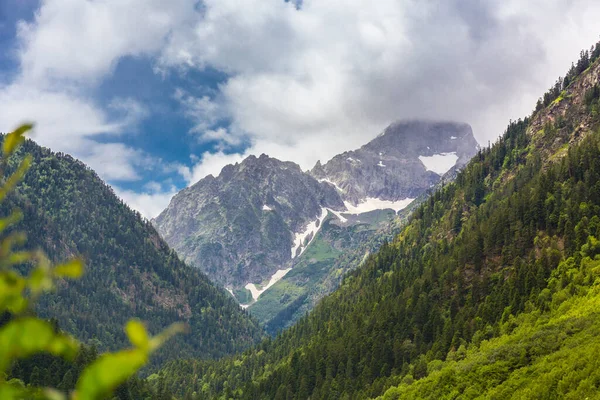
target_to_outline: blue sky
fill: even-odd
[[[509,119],[528,115],[540,94],[577,58],[581,48],[587,48],[600,37],[600,4],[592,0],[491,0],[487,2],[460,0],[434,2],[345,0],[286,2],[282,0],[171,0],[1,0],[0,9],[0,131],[7,131],[26,119],[36,122],[35,140],[55,150],[71,153],[93,167],[129,204],[150,218],[164,208],[173,194],[210,173],[217,174],[224,165],[261,152],[311,168],[314,163],[366,143],[392,121],[403,118],[451,119],[470,123],[481,144],[498,137]]]

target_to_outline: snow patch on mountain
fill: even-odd
[[[442,175],[450,170],[456,163],[459,157],[457,156],[456,152],[451,152],[447,153],[443,153],[435,154],[431,156],[422,156],[422,155],[418,157],[428,171],[432,171],[439,175]]]
[[[250,291],[253,299],[255,302],[260,296],[260,295],[284,277],[292,268],[285,269],[281,269],[277,271],[272,275],[268,284],[264,286],[259,289],[254,283],[250,283],[246,284],[245,288]],[[250,304],[240,305],[244,308],[247,308]]]
[[[321,178],[323,179],[318,179],[319,182],[323,182],[328,183],[334,186],[338,191],[343,192],[345,191],[339,186],[339,185],[332,181],[326,178]]]
[[[291,250],[291,255],[292,259],[301,254],[307,248],[310,243],[314,238],[316,234],[322,225],[323,220],[326,218],[328,211],[326,208],[323,208],[320,215],[317,220],[310,222],[304,231],[295,234],[294,241],[294,245]],[[304,245],[305,239],[310,236],[309,242]],[[301,251],[298,254],[298,249]]]
[[[368,197],[358,204],[356,206],[348,202],[344,203],[350,214],[359,214],[368,212],[376,210],[391,209],[397,212],[407,207],[414,199],[408,198],[396,201],[384,200],[381,199]]]
[[[343,216],[340,212],[330,209],[326,209],[330,212],[336,216],[340,221],[340,222],[344,223],[348,221],[348,219]]]

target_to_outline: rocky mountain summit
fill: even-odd
[[[326,220],[345,228],[365,225],[358,229],[343,230],[344,240],[337,240],[329,234],[328,245],[335,254],[342,254],[350,242],[354,246],[369,238],[369,232],[381,224],[383,220],[401,210],[439,181],[444,174],[465,164],[476,152],[478,147],[469,125],[451,122],[405,121],[390,125],[383,133],[358,150],[342,153],[323,165],[319,161],[312,171],[305,172],[295,163],[281,161],[263,154],[259,157],[250,156],[240,163],[224,167],[217,177],[210,175],[175,195],[169,205],[153,222],[162,236],[185,261],[202,269],[210,278],[224,286],[244,307],[253,304],[268,289],[279,282],[299,262],[308,263],[301,255],[309,248]],[[388,210],[379,216],[370,214],[381,210]],[[322,264],[320,277],[328,275]],[[353,240],[354,232],[362,232]],[[369,218],[360,216],[370,212]],[[378,221],[374,225],[364,221]]]
[[[344,205],[334,187],[322,184],[301,170],[297,163],[283,162],[263,154],[259,157],[250,156],[240,163],[225,166],[218,177],[209,175],[192,186],[183,190],[174,197],[168,207],[153,221],[166,241],[188,262],[199,267],[211,278],[227,287],[243,286],[248,282],[261,282],[277,270],[290,264],[294,246],[294,232],[303,231],[307,223],[318,219],[322,214],[323,206],[342,210]]]
[[[318,162],[310,173],[321,181],[328,182],[335,186],[346,201],[355,206],[371,199],[378,199],[393,202],[408,198],[414,199],[438,182],[442,176],[453,168],[460,168],[474,156],[479,148],[469,125],[464,123],[411,120],[397,122],[386,128],[380,135],[358,150],[345,152],[336,156],[324,165]]]

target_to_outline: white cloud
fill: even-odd
[[[256,154],[267,150],[270,155],[298,162],[306,169],[318,159],[326,159],[341,151],[362,145],[395,119],[419,117],[461,120],[471,123],[480,142],[485,143],[501,134],[509,120],[528,115],[537,99],[578,56],[579,49],[588,47],[598,39],[597,22],[600,18],[600,3],[590,0],[541,0],[414,2],[353,0],[303,1],[300,11],[293,4],[278,0],[264,1],[206,0],[204,12],[193,28],[188,25],[173,32],[160,60],[162,69],[170,66],[203,68],[208,65],[230,73],[232,78],[220,86],[217,111],[233,120],[227,135],[248,136],[252,146],[247,152]]]
[[[38,85],[45,85],[58,83],[95,81],[111,71],[117,61],[125,55],[150,55],[161,49],[168,33],[194,12],[194,2],[187,0],[107,0],[100,1],[80,0],[42,0],[33,22],[29,23],[22,22],[19,26],[18,35],[22,47],[20,58],[23,75]]]
[[[116,99],[113,103],[113,107],[118,108],[122,114],[120,119],[112,120],[88,98],[54,91],[46,91],[18,83],[0,88],[0,128],[0,132],[12,131],[20,122],[33,121],[36,127],[32,136],[37,142],[54,150],[71,154],[88,164],[105,180],[136,180],[140,178],[135,169],[142,164],[146,156],[138,150],[130,148],[120,143],[99,143],[92,139],[98,134],[110,134],[117,138],[122,131],[135,125],[146,113],[143,107],[129,99]]]
[[[155,217],[166,208],[170,200],[177,191],[177,190],[173,185],[163,192],[161,184],[155,183],[146,187],[147,190],[142,193],[130,190],[122,189],[118,187],[114,187],[116,194],[122,199],[132,208],[140,212],[146,218],[151,219]]]
[[[24,120],[36,122],[36,140],[43,145],[72,154],[88,164],[107,180],[140,180],[139,168],[147,168],[148,155],[118,142],[123,134],[132,134],[140,121],[149,115],[145,106],[130,98],[114,98],[105,109],[93,100],[93,90],[112,70],[118,60],[125,56],[153,55],[162,48],[170,31],[193,11],[194,3],[187,0],[177,0],[166,2],[159,0],[108,0],[100,1],[78,0],[42,0],[32,22],[19,22],[17,31],[19,70],[14,80],[0,89],[0,131],[8,131]],[[96,136],[112,135],[113,143],[98,142]]]
[[[156,70],[165,73],[212,67],[230,74],[229,79],[208,96],[194,97],[184,90],[174,89],[175,98],[181,102],[184,115],[196,124],[194,130],[200,140],[221,142],[214,154],[204,153],[193,167],[174,166],[192,183],[208,173],[216,175],[225,163],[240,161],[244,155],[262,153],[299,163],[307,169],[318,159],[325,160],[339,152],[363,145],[394,119],[420,117],[461,120],[471,123],[481,143],[499,136],[510,118],[524,117],[547,88],[578,56],[579,50],[597,41],[600,3],[593,0],[495,0],[491,1],[459,0],[429,2],[386,0],[304,0],[299,11],[294,3],[281,0],[205,0],[200,8],[195,0],[42,0],[33,22],[20,24],[18,35],[21,69],[16,80],[1,90],[0,129],[11,129],[20,119],[31,118],[38,122],[39,141],[51,147],[86,157],[105,179],[137,179],[149,156],[121,144],[107,146],[94,140],[97,134],[112,134],[116,141],[148,115],[144,107],[128,99],[117,99],[105,110],[90,97],[98,83],[111,74],[117,62],[124,56],[143,56],[156,60]],[[226,153],[241,143],[251,143],[243,155]],[[232,122],[225,130],[220,124]]]
[[[16,83],[1,88],[0,93],[0,126],[3,131],[7,131],[26,119],[36,121],[38,134],[37,140],[48,146],[60,146],[67,151],[71,151],[80,146],[82,138],[102,132],[107,133],[115,133],[119,131],[121,124],[109,122],[107,115],[87,99],[82,97],[61,92],[40,90],[29,85]]]
[[[231,154],[227,154],[222,151],[219,151],[215,153],[206,152],[199,158],[193,156],[191,160],[195,162],[192,168],[182,167],[178,171],[190,185],[209,175],[218,176],[224,166],[240,162],[249,155],[248,153],[240,154],[235,153]]]

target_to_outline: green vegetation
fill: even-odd
[[[551,110],[542,108],[528,119],[511,122],[502,138],[490,148],[483,149],[457,177],[455,182],[440,189],[418,207],[398,236],[367,258],[363,266],[346,276],[339,290],[322,300],[313,311],[288,330],[237,357],[211,362],[195,360],[170,362],[160,375],[168,389],[190,398],[293,399],[361,399],[382,396],[387,392],[388,398],[475,398],[470,383],[489,398],[547,398],[596,398],[600,385],[592,352],[598,348],[597,322],[600,220],[600,120],[585,103],[586,79],[600,77],[599,44],[591,55],[583,53],[577,75],[568,74],[570,81],[562,101],[560,118],[549,118]],[[551,128],[542,135],[532,135],[545,125]],[[563,145],[571,142],[566,155]],[[561,150],[563,157],[551,157]]]
[[[0,327],[0,399],[42,398],[65,399],[65,394],[57,390],[37,386],[47,384],[40,374],[40,366],[35,366],[31,378],[35,381],[28,385],[18,379],[11,377],[9,368],[17,361],[42,353],[71,360],[76,357],[79,349],[76,340],[59,331],[52,323],[37,318],[31,314],[31,305],[42,293],[53,289],[61,279],[79,278],[83,271],[83,263],[78,259],[53,267],[43,252],[39,251],[32,252],[19,249],[25,241],[25,234],[10,229],[23,217],[21,211],[13,210],[7,217],[0,219],[0,232],[3,236],[0,245],[0,313],[2,320]],[[132,345],[130,349],[111,354],[105,354],[90,362],[78,377],[70,398],[84,400],[102,399],[111,394],[118,386],[123,384],[148,362],[150,354],[175,333],[181,331],[182,325],[173,325],[155,338],[150,338],[144,326],[138,321],[132,320],[127,323],[126,333]],[[31,166],[32,157],[26,156],[11,175],[2,179],[0,190],[0,201],[6,199]],[[25,125],[4,137],[1,160],[2,170],[6,167],[6,161],[24,141],[24,134],[31,129],[31,125]],[[21,275],[14,267],[22,264],[30,265],[29,275]],[[63,376],[62,390],[72,390],[75,377],[71,376],[69,383]]]
[[[592,64],[600,57],[600,43],[597,43],[589,50],[582,50],[578,62],[572,65],[564,78],[559,77],[554,85],[538,100],[535,111],[539,111],[552,104],[559,104],[567,95],[566,90],[583,72],[587,71]]]
[[[284,278],[262,294],[258,301],[249,308],[250,313],[261,322],[277,325],[279,320],[287,319],[289,314],[295,312],[294,305],[299,305],[304,301],[311,290],[315,290],[315,282],[323,281],[324,277],[329,271],[334,259],[339,255],[339,251],[334,248],[325,240],[323,232],[329,229],[330,219],[323,222],[323,226],[304,253],[300,257],[300,261]]]
[[[241,304],[247,304],[251,302],[252,300],[252,295],[251,293],[248,289],[242,288],[238,289],[233,290],[235,297],[239,302]]]
[[[156,354],[151,361],[155,366],[179,357],[218,357],[244,349],[261,338],[262,330],[235,302],[230,295],[213,285],[200,270],[185,265],[157,234],[149,221],[145,220],[116,197],[112,189],[84,164],[65,154],[56,154],[27,140],[8,161],[7,172],[14,172],[26,155],[30,156],[31,166],[27,174],[0,206],[0,215],[7,215],[15,208],[22,210],[23,218],[18,227],[28,236],[27,250],[43,249],[54,262],[80,254],[87,267],[86,274],[79,280],[61,282],[54,292],[40,297],[36,305],[36,312],[43,318],[55,318],[62,329],[101,351],[114,350],[128,345],[129,341],[122,328],[130,318],[135,317],[145,322],[150,332],[159,332],[174,322],[183,321],[190,327],[188,334],[177,336]],[[19,265],[19,270],[24,276],[30,272],[30,265]]]
[[[553,293],[546,306],[551,311],[543,313],[531,304],[531,310],[516,317],[512,315],[499,325],[502,336],[481,342],[481,336],[474,337],[468,348],[464,346],[446,356],[446,362],[432,361],[427,365],[428,376],[415,382],[410,375],[403,379],[404,383],[397,387],[389,389],[380,399],[386,400],[423,398],[431,399],[462,398],[467,399],[478,398],[501,399],[519,398],[523,399],[536,398],[591,399],[598,398],[600,387],[600,334],[600,256],[596,255],[594,260],[587,255],[588,249],[575,257],[581,260],[577,266],[575,258],[570,258],[560,264],[551,277],[548,291],[541,295],[545,297]],[[590,243],[597,247],[597,242],[590,237]]]
[[[391,239],[399,220],[391,210],[379,210],[357,216],[348,214],[344,215],[350,222],[350,226],[340,226],[332,215],[325,220],[322,227],[304,253],[299,257],[296,265],[285,277],[263,293],[259,299],[248,309],[252,316],[257,318],[264,326],[267,332],[273,335],[299,319],[313,307],[316,301],[332,291],[338,286],[344,274],[360,265],[365,253],[376,250],[385,239]]]

